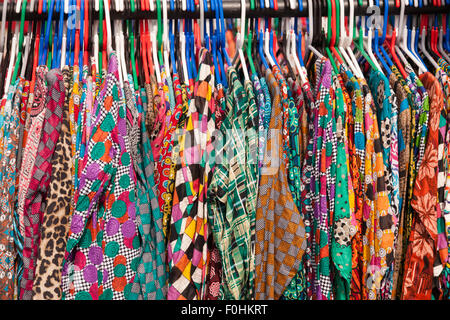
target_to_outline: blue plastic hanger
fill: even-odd
[[[76,28],[72,28],[71,33],[72,33],[71,38],[71,48],[70,59],[72,67],[74,65],[74,61],[75,45],[75,34]],[[72,5],[75,11],[75,16],[76,14],[76,0],[72,0]]]
[[[302,34],[301,29],[300,31],[297,35],[297,53],[300,64],[302,67],[306,67],[305,66],[302,54]]]
[[[220,82],[223,86],[225,90],[228,88],[228,83],[225,70],[223,58],[222,59],[223,53],[221,49],[221,45],[222,41],[220,27],[221,29],[222,23],[220,16],[221,6],[219,2],[219,0],[213,0],[211,1],[212,5],[214,2],[214,8],[216,23],[216,27],[218,27],[214,30],[214,34],[216,37],[216,52],[217,63],[220,68],[221,81]],[[224,23],[223,26],[224,28]]]
[[[215,68],[215,79],[218,84],[222,84],[223,86],[223,83],[219,66],[219,63],[217,50],[218,46],[217,44],[218,40],[217,39],[217,35],[216,31],[214,27],[215,26],[214,19],[211,19],[210,24],[211,46],[212,47],[213,61]],[[217,18],[218,13],[217,12],[217,8],[216,4],[214,0],[211,0],[211,9]],[[217,19],[216,22],[217,24]]]
[[[263,33],[262,31],[259,31],[258,36],[258,49],[260,56],[261,59],[265,68],[268,69],[269,69],[269,66],[266,59],[265,58],[264,50]]]
[[[59,67],[58,63],[59,57],[58,59],[59,45],[58,38],[59,40],[58,34],[62,33],[61,32],[59,28],[55,30],[53,37],[53,51],[51,67],[53,69],[57,67],[58,66]],[[58,13],[60,12],[60,0],[56,0],[55,7],[55,12]]]
[[[79,61],[80,67],[82,70],[83,64],[83,57],[84,51],[83,47],[84,43],[84,18],[84,2],[85,1],[81,0],[80,9],[80,25],[79,38],[80,44],[79,57]],[[79,81],[81,82],[82,80],[83,72],[79,72]]]
[[[222,69],[222,83],[225,90],[228,89],[228,83],[226,73],[226,68],[225,70],[223,58],[224,56],[228,66],[232,66],[231,61],[226,49],[225,23],[223,11],[223,4],[222,0],[216,0],[216,2],[220,16],[220,31],[219,29],[220,41],[219,40],[218,43],[221,54],[217,55]]]
[[[51,1],[48,14],[44,40],[43,46],[44,45],[42,53],[39,60],[39,64],[42,65],[46,64],[48,48],[50,33],[51,24],[52,20],[53,10],[55,2],[55,0],[51,0]],[[44,3],[46,2],[45,0]],[[45,8],[46,10],[46,5]]]
[[[384,1],[385,6],[384,7],[384,15],[383,32],[382,36],[379,42],[379,49],[383,55],[388,64],[388,65],[391,69],[394,64],[393,63],[393,62],[390,57],[387,53],[383,46],[384,43],[386,39],[387,33],[387,28],[389,16],[388,17],[389,5],[389,1]],[[388,70],[388,74],[390,75],[390,73]],[[378,4],[379,0],[377,0]]]
[[[379,46],[380,43],[378,30],[375,30],[374,35],[374,50],[378,59],[381,63],[383,67],[386,71],[388,75],[389,76],[390,76],[392,72],[386,61],[380,51]],[[384,18],[383,29],[383,36],[385,33],[387,20],[386,11],[387,8],[386,3],[389,1],[385,1],[385,8],[384,14],[385,14]],[[379,6],[379,0],[375,0],[375,4],[378,8]]]

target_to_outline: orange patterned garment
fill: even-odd
[[[438,191],[437,187],[438,165],[439,135],[440,116],[444,103],[443,92],[437,79],[430,73],[425,73],[419,77],[430,96],[430,114],[428,126],[429,130],[424,159],[421,165],[415,182],[411,204],[413,211],[413,224],[410,236],[405,262],[405,268],[402,295],[402,300],[430,300],[432,296],[433,282],[433,266],[437,252],[437,219]]]

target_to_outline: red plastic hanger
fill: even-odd
[[[89,1],[85,1],[84,8],[84,36],[83,43],[84,41],[83,49],[84,47],[83,58],[83,65],[88,65],[89,59],[88,47],[89,33]]]
[[[35,75],[36,77],[35,72],[38,65],[39,52],[40,38],[40,30],[42,25],[40,24],[43,22],[38,22],[38,24],[36,30],[36,35],[34,52],[33,65],[32,73],[32,77],[30,85],[30,93],[34,93],[35,81],[36,80]]]
[[[399,70],[405,80],[407,78],[407,74],[404,68],[402,63],[397,55],[396,51],[395,50],[395,45],[397,37],[397,31],[395,27],[396,26],[392,26],[392,35],[386,37],[385,43],[389,50],[392,56],[392,58],[395,64]],[[399,8],[400,6],[400,0],[396,0],[396,7]]]
[[[333,54],[341,65],[342,64],[344,63],[340,55],[337,51],[335,47],[336,41],[336,36],[337,32],[336,28],[337,24],[337,18],[336,5],[335,0],[331,0],[332,14],[332,32],[330,44],[331,50]]]
[[[74,59],[74,65],[80,66],[79,65],[79,60],[80,42],[80,33],[79,28],[76,28],[75,33],[75,40]],[[80,0],[77,0],[76,8],[78,13],[80,10]]]

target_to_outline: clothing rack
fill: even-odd
[[[278,3],[278,10],[272,9],[260,8],[259,0],[255,0],[255,9],[250,9],[250,1],[246,0],[246,16],[249,18],[261,18],[308,17],[308,0],[303,0],[303,11],[298,10],[298,1],[295,1],[296,7],[290,8],[288,0],[280,0]],[[124,11],[118,12],[114,10],[114,1],[111,1],[111,10],[110,14],[111,20],[129,20],[156,19],[157,15],[156,11],[144,11],[140,10],[140,0],[136,1],[137,7],[135,12],[131,12],[129,4],[127,4]],[[198,4],[194,11],[182,11],[180,1],[175,1],[175,10],[170,10],[170,0],[167,0],[168,4],[168,19],[198,19],[200,16],[200,9]],[[404,13],[408,15],[429,14],[446,14],[450,13],[450,5],[448,0],[446,6],[437,6],[429,5],[422,8],[407,6]],[[241,14],[240,0],[222,0],[224,18],[239,18]],[[27,10],[25,20],[29,21],[42,20],[47,20],[48,12],[37,14],[37,7],[38,1],[35,1],[35,7],[32,13],[30,10],[30,2],[27,3]],[[15,5],[10,3],[7,16],[7,21],[20,21],[20,13],[15,12]],[[362,16],[369,15],[368,10],[369,5],[359,6],[356,0],[352,0],[355,1],[355,16]],[[395,7],[397,0],[389,0],[389,15],[396,15],[400,14],[400,8]],[[214,18],[214,13],[210,10],[205,10],[204,14],[205,18]],[[349,14],[349,0],[345,0],[345,12],[348,17]],[[327,16],[327,10],[326,5],[320,10],[323,17]],[[98,12],[92,10],[92,19],[98,20]],[[59,19],[59,14],[53,13],[52,17],[53,21]],[[383,11],[385,0],[380,0],[380,7]],[[89,0],[90,8],[94,7],[94,0]],[[0,3],[0,13],[3,8],[3,3]],[[69,16],[65,13],[65,20]],[[210,6],[208,1],[208,8]]]

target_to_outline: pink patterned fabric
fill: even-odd
[[[46,98],[44,119],[42,127],[42,135],[38,145],[36,158],[31,173],[29,186],[27,190],[23,211],[24,215],[25,229],[23,255],[24,268],[24,272],[21,284],[20,299],[27,300],[31,300],[39,241],[39,228],[41,224],[46,204],[46,198],[50,181],[52,169],[52,159],[59,136],[62,123],[62,110],[65,98],[65,90],[62,73],[58,70],[53,70],[46,74],[46,81],[51,89],[49,91]]]

